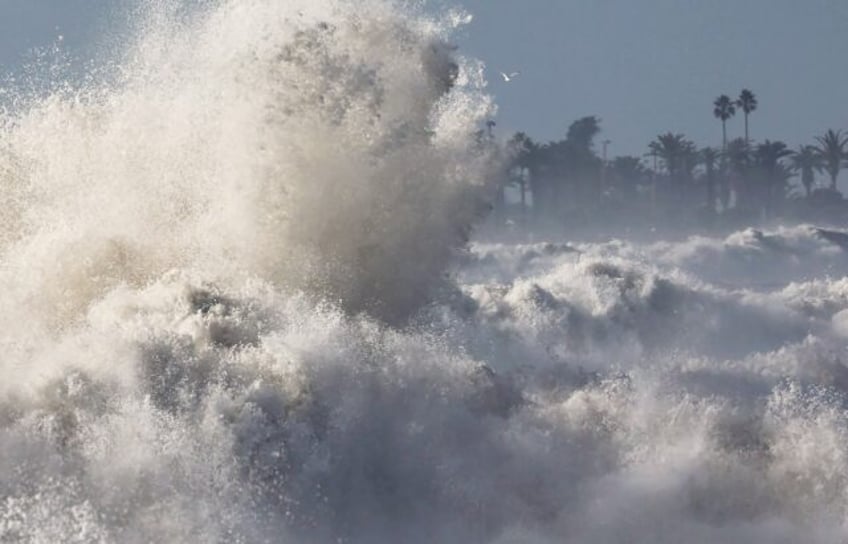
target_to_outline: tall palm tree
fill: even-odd
[[[806,196],[809,199],[815,182],[815,174],[823,171],[823,163],[814,146],[807,145],[803,145],[790,156],[790,162],[792,169],[800,174],[802,184],[805,190]]]
[[[714,116],[722,121],[723,144],[723,150],[726,150],[727,146],[727,142],[726,121],[736,114],[735,103],[726,95],[720,95],[714,102]]]
[[[848,135],[844,135],[841,130],[835,131],[831,129],[826,132],[823,136],[816,137],[816,141],[820,144],[816,147],[818,154],[824,163],[824,167],[831,179],[830,189],[836,190],[837,177],[843,165],[843,161],[848,157],[848,152],[845,147],[848,146]]]
[[[736,102],[736,106],[742,110],[744,114],[745,132],[745,141],[750,143],[749,136],[749,127],[748,120],[749,114],[757,109],[758,103],[756,98],[753,92],[747,89],[742,89],[740,96]]]

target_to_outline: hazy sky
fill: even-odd
[[[59,35],[66,37],[70,46],[75,47],[91,42],[94,37],[104,30],[104,20],[119,2],[107,0],[0,0],[0,68],[15,67],[31,49],[50,46]]]
[[[504,131],[523,130],[539,140],[561,137],[572,119],[591,114],[601,116],[612,154],[642,153],[655,134],[667,131],[683,132],[701,144],[720,144],[721,124],[712,117],[712,99],[723,92],[736,96],[743,86],[751,88],[759,98],[760,108],[751,118],[752,138],[782,139],[794,146],[831,127],[848,129],[848,0],[457,0],[476,16],[458,39],[463,49],[484,60],[490,68],[491,89],[500,105],[499,127]],[[87,43],[105,29],[103,14],[123,0],[0,0],[0,70],[14,67],[27,49],[50,43],[60,32],[71,48]],[[522,75],[513,83],[503,84],[496,72],[520,70]],[[742,135],[742,119],[740,115],[729,123],[730,136]]]
[[[722,92],[736,97],[743,86],[755,91],[761,106],[750,118],[752,139],[783,139],[794,146],[831,127],[848,129],[848,0],[461,0],[476,18],[464,33],[462,44],[491,67],[489,78],[500,107],[500,125],[507,130],[522,130],[542,139],[561,137],[572,119],[591,114],[601,116],[612,154],[643,153],[648,142],[661,131],[684,132],[701,145],[721,143],[721,124],[712,117],[712,100]],[[520,78],[509,85],[495,79],[498,71],[521,70]],[[728,122],[729,137],[743,135],[742,115]]]

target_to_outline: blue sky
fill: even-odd
[[[683,132],[701,145],[720,144],[721,126],[712,116],[711,100],[721,92],[735,96],[745,86],[755,91],[761,107],[750,119],[753,139],[782,139],[794,147],[831,127],[848,129],[848,0],[455,0],[476,16],[457,39],[463,50],[484,60],[490,68],[491,89],[500,107],[499,129],[505,132],[522,130],[541,140],[561,137],[572,119],[591,114],[601,117],[612,155],[643,153],[648,142],[661,131]],[[109,27],[105,22],[124,0],[0,0],[0,70],[14,69],[28,49],[49,44],[61,33],[70,48],[87,47]],[[522,71],[518,80],[505,85],[496,74],[500,71]],[[730,136],[742,135],[742,119],[740,115],[729,123]],[[451,4],[445,0],[433,0],[431,4]]]
[[[721,124],[712,117],[712,100],[722,92],[735,97],[744,86],[756,92],[761,108],[750,117],[752,139],[782,139],[794,147],[831,127],[848,129],[848,0],[461,0],[476,17],[460,39],[462,47],[488,63],[490,84],[500,106],[500,126],[505,130],[523,130],[540,139],[561,138],[572,119],[593,113],[601,117],[612,155],[643,153],[648,142],[661,131],[684,132],[701,145],[721,145]],[[498,70],[523,72],[518,80],[507,85],[496,79]],[[729,121],[729,136],[739,136],[744,132],[741,115]]]
[[[105,22],[110,14],[116,9],[119,3],[113,0],[0,0],[0,68],[7,69],[16,67],[31,49],[46,47],[53,43],[59,35],[66,37],[70,47],[77,48],[92,43],[104,30]]]

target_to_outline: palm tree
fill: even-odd
[[[793,171],[791,166],[780,162],[777,167],[774,174],[774,179],[777,183],[775,186],[782,188],[783,192],[781,196],[783,198],[789,197],[793,192],[792,188],[789,182],[793,176]]]
[[[521,202],[521,214],[523,224],[526,216],[526,197],[527,187],[530,175],[530,169],[529,165],[532,163],[536,145],[531,138],[522,132],[516,132],[506,146],[511,155],[512,159],[509,169],[510,178],[509,183],[518,186]],[[498,203],[505,208],[506,201],[503,186],[500,186],[498,196]]]
[[[737,174],[741,175],[745,175],[752,162],[752,152],[748,143],[743,138],[736,138],[729,142],[723,154],[728,163],[729,168]]]
[[[684,183],[691,177],[691,171],[695,164],[695,158],[697,153],[695,145],[682,134],[674,134],[669,132],[658,136],[649,146],[650,151],[660,159],[665,168],[671,183],[677,185],[682,196]]]
[[[533,212],[540,213],[541,207],[539,203],[545,190],[544,186],[543,174],[545,157],[543,147],[526,134],[522,132],[517,132],[508,144],[513,154],[514,165],[513,169],[515,174],[514,181],[518,186],[520,192],[522,221],[526,216],[526,195],[528,187],[533,197]]]
[[[649,150],[660,159],[668,175],[673,178],[681,170],[684,150],[687,146],[688,141],[683,134],[675,134],[669,133],[658,135],[656,139],[649,144]]]
[[[774,141],[766,140],[757,146],[755,152],[755,157],[759,166],[763,167],[767,173],[772,173],[781,159],[791,155],[792,151],[789,150],[784,142],[780,141]]]
[[[758,145],[755,151],[756,162],[762,177],[763,203],[766,216],[769,216],[774,208],[774,200],[777,195],[784,196],[786,192],[785,187],[788,178],[786,174],[787,170],[780,160],[792,154],[784,142],[765,140],[762,144]]]
[[[629,197],[635,195],[637,190],[638,186],[643,185],[649,180],[649,173],[642,162],[641,158],[632,156],[621,156],[615,158],[610,165],[611,176],[613,185],[621,195]]]
[[[709,147],[705,147],[700,152],[700,159],[705,168],[705,176],[707,191],[707,208],[710,213],[715,212],[716,197],[715,184],[716,178],[715,174],[720,154],[716,149]]]
[[[752,154],[749,144],[742,138],[737,138],[730,141],[723,153],[723,161],[726,166],[723,170],[722,202],[725,208],[728,206],[731,189],[731,185],[736,198],[736,207],[743,207],[751,200],[749,179],[752,168]]]
[[[831,129],[826,132],[823,136],[816,137],[816,141],[820,144],[816,147],[819,156],[824,163],[824,167],[831,179],[831,183],[830,188],[835,191],[836,189],[837,178],[843,164],[843,160],[848,159],[848,153],[845,146],[848,145],[848,135],[843,135],[841,130],[835,131]]]
[[[814,146],[806,145],[801,145],[799,149],[792,154],[790,158],[792,169],[800,174],[802,184],[805,189],[806,197],[809,198],[815,183],[815,176],[816,172],[820,173],[823,168],[822,160]]]
[[[749,143],[748,117],[751,112],[755,111],[758,105],[757,100],[753,92],[747,89],[743,89],[738,100],[736,102],[736,106],[740,108],[744,113],[745,133],[745,141]]]
[[[714,116],[722,121],[723,140],[723,149],[727,149],[727,144],[726,121],[736,113],[734,102],[726,95],[720,95],[714,102]]]

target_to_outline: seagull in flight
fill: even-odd
[[[520,72],[513,72],[508,74],[503,72],[500,72],[501,77],[503,78],[504,82],[510,82],[514,79],[519,75],[520,75]]]

